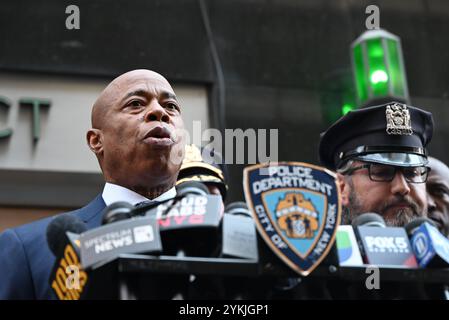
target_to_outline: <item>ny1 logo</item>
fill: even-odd
[[[33,142],[36,143],[40,139],[41,127],[41,112],[43,108],[47,108],[51,106],[51,101],[47,99],[35,98],[22,98],[18,100],[19,110],[27,109],[32,115],[31,119],[32,133]],[[13,135],[13,129],[8,126],[8,115],[10,110],[12,106],[12,102],[8,99],[6,97],[0,96],[0,141],[5,140]]]

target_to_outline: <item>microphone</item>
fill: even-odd
[[[130,219],[133,215],[133,211],[135,207],[129,203],[124,201],[120,201],[111,204],[104,209],[103,208],[102,217],[102,225],[110,224],[111,223],[122,220]]]
[[[352,226],[362,226],[378,227],[385,228],[386,224],[384,220],[379,214],[375,213],[365,213],[360,215],[353,219]]]
[[[412,249],[405,229],[400,227],[386,227],[386,223],[381,216],[375,213],[365,213],[355,218],[352,224],[355,229],[364,262],[371,265],[388,266],[400,266],[410,268],[417,268],[418,265]]]
[[[62,214],[53,219],[48,226],[46,232],[47,242],[51,251],[55,255],[56,259],[49,281],[50,285],[59,300],[78,300],[82,293],[86,284],[88,277],[81,265],[79,257],[79,234],[87,230],[85,223],[75,216],[68,214]]]
[[[419,218],[407,224],[406,228],[410,237],[413,249],[417,258],[420,267],[426,267],[430,268],[435,267],[448,267],[449,263],[449,240],[439,232],[434,222],[426,218]]]
[[[264,251],[270,251],[269,254],[273,254],[270,249],[265,247],[264,241],[258,241],[258,233],[251,213],[245,201],[232,202],[226,206],[223,218],[223,230],[221,253],[221,257],[246,259],[259,262],[262,260],[267,259],[266,252],[262,253],[263,257],[259,260],[259,248]],[[291,277],[277,277],[268,279],[264,279],[263,283],[257,278],[251,279],[247,279],[239,277],[229,277],[222,281],[226,284],[226,290],[224,296],[228,299],[244,300],[261,298],[265,294],[269,293],[270,297],[279,298],[290,298],[293,291],[299,283],[297,278]],[[273,261],[279,262],[277,256]]]
[[[336,242],[337,254],[340,267],[341,266],[362,266],[363,262],[360,251],[354,231],[353,227],[350,225],[340,225],[337,227]]]
[[[134,217],[133,212],[136,208],[131,204],[122,201],[111,204],[104,209],[102,213],[102,226],[88,231],[82,234],[80,238],[80,251],[82,264],[84,268],[90,268],[94,269],[101,264],[114,260],[121,254],[128,253],[152,253],[162,251],[162,247],[159,232],[158,224],[154,217]]]
[[[337,227],[336,240],[326,258],[323,260],[322,265],[334,265],[338,264],[340,266],[361,266],[364,264],[362,258],[359,241],[356,236],[353,226],[349,225],[339,225]],[[385,227],[385,223],[382,217],[374,213],[366,213],[360,215],[353,219],[352,225],[360,225],[381,227]]]
[[[435,227],[437,227],[435,222],[432,220],[428,218],[424,217],[420,217],[413,220],[406,225],[404,227],[409,237],[412,237],[414,232],[425,222],[426,222]]]
[[[158,219],[164,255],[170,255],[177,256],[181,261],[185,256],[196,257],[217,257],[220,249],[221,226],[223,213],[223,203],[220,195],[210,195],[208,189],[204,184],[194,181],[181,183],[177,187],[177,197],[147,211],[145,216],[152,216]],[[158,275],[157,279],[153,279],[153,284],[160,284],[157,288],[163,287],[162,295],[170,298],[177,297],[199,299],[204,299],[221,292],[221,280],[215,276],[187,275],[172,275],[168,269],[166,275]],[[149,298],[161,296],[161,289],[153,294],[148,293]],[[173,268],[178,268],[174,263]]]
[[[210,193],[206,185],[200,182],[194,181],[187,181],[178,185],[176,189],[177,189],[177,196],[196,195],[201,195],[205,196],[209,194]]]
[[[250,212],[246,203],[247,202],[242,201],[239,201],[228,204],[225,209],[225,213],[236,216],[243,216],[247,217],[252,218],[251,212]]]
[[[66,233],[70,232],[74,234],[79,234],[87,230],[87,225],[78,218],[72,215],[67,214],[63,214],[55,217],[49,224],[46,231],[46,237],[49,247],[53,254],[57,257],[62,255],[65,249],[66,245],[70,243],[70,241]]]
[[[217,195],[211,195],[204,184],[195,181],[183,182],[177,187],[178,193],[177,197],[145,212],[146,216],[156,217],[160,228],[163,251],[164,255],[175,255],[197,257],[211,257],[218,256],[218,251],[217,247],[221,234],[221,226],[223,214],[223,204],[221,196]]]
[[[224,257],[258,260],[258,248],[256,228],[250,212],[245,202],[240,201],[238,202],[231,203],[226,206],[223,218],[223,230],[221,256]]]

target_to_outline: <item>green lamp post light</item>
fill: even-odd
[[[355,90],[354,89],[352,73],[348,67],[344,69],[338,69],[324,75],[321,80],[320,102],[323,122],[327,126],[335,122],[342,116],[356,108]]]
[[[400,38],[382,29],[373,29],[365,32],[354,41],[351,46],[352,66],[358,106],[361,107],[394,100],[406,103],[409,101],[409,95]]]

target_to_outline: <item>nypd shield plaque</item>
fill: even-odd
[[[335,174],[324,168],[306,163],[294,162],[279,162],[281,163],[258,164],[244,169],[244,188],[246,201],[253,215],[259,232],[264,240],[274,253],[290,267],[304,277],[312,272],[326,256],[334,243],[337,227],[340,223],[341,209],[339,189],[336,184]]]

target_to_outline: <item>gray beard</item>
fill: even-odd
[[[398,210],[396,214],[393,218],[389,217],[387,220],[383,214],[383,210],[379,210],[379,212],[374,212],[381,215],[385,220],[387,226],[396,227],[402,227],[419,217],[424,215],[423,213],[419,214],[418,210],[416,203],[413,209],[406,208]],[[353,219],[359,215],[367,212],[362,210],[362,206],[360,202],[355,193],[354,188],[352,188],[349,197],[349,205],[343,207],[342,214],[342,224],[352,224]]]

